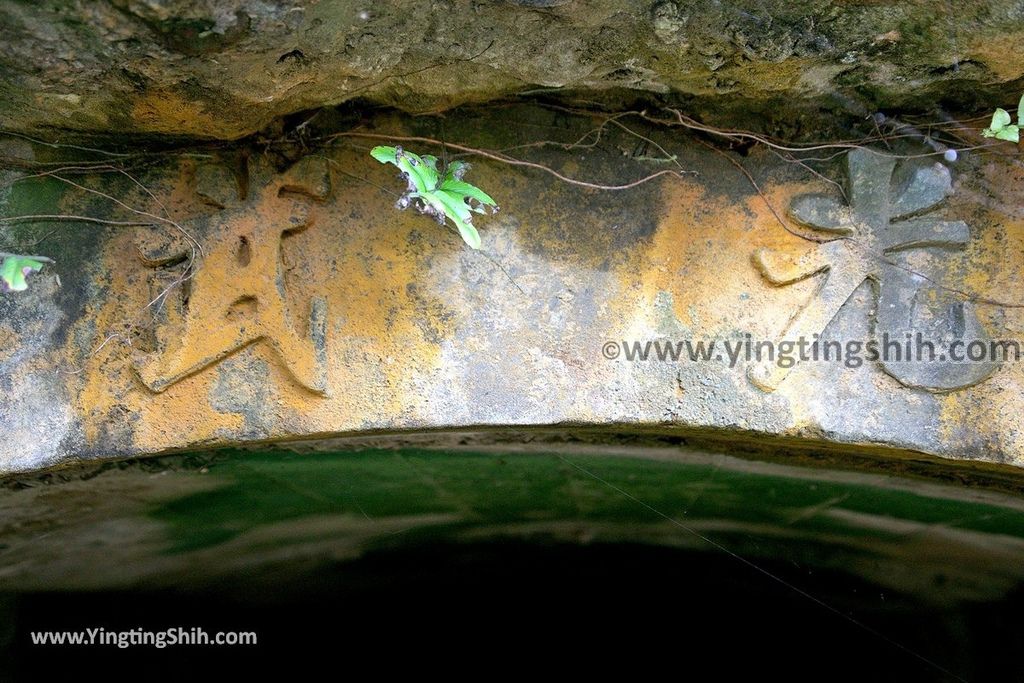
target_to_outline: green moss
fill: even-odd
[[[641,531],[669,525],[668,518],[698,526],[698,520],[725,519],[735,528],[757,527],[779,528],[824,539],[893,538],[902,533],[903,523],[886,529],[885,520],[952,527],[987,534],[1001,534],[1024,538],[1024,511],[889,488],[805,478],[792,478],[698,465],[602,456],[513,455],[411,450],[372,450],[356,452],[300,455],[285,452],[235,453],[211,468],[209,476],[217,477],[218,487],[163,504],[152,511],[152,516],[170,526],[170,553],[213,546],[264,525],[313,516],[345,515],[376,520],[434,514],[445,514],[452,520],[434,528],[492,527],[527,522],[583,522],[612,524]],[[858,526],[830,512],[840,510],[872,516],[875,524]]]
[[[65,183],[49,177],[20,180],[12,184],[0,203],[0,215],[7,217],[31,215],[43,215],[60,213],[59,206],[67,187]],[[35,241],[42,234],[46,234],[39,223],[27,222],[5,224],[4,232],[7,239],[17,243]]]

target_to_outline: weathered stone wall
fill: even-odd
[[[1007,83],[1024,75],[1020,45],[1024,36],[1024,10],[1016,0],[692,0],[455,0],[246,2],[225,0],[143,2],[139,0],[8,2],[0,2],[0,126],[22,132],[52,126],[92,132],[150,133],[233,139],[261,130],[279,116],[360,98],[413,111],[428,111],[540,89],[622,90],[750,101],[783,98],[789,101],[852,95],[874,107],[980,97],[990,106],[1016,97]]]
[[[478,219],[485,247],[478,253],[426,217],[392,208],[403,183],[367,154],[371,142],[351,137],[291,164],[264,148],[253,149],[245,172],[234,155],[179,155],[135,176],[148,190],[119,173],[74,176],[74,183],[117,198],[143,215],[51,177],[23,180],[5,190],[4,216],[59,213],[155,223],[151,228],[44,222],[7,231],[7,245],[52,255],[58,262],[35,277],[30,292],[0,298],[2,418],[15,429],[0,441],[0,471],[20,470],[77,458],[367,432],[514,425],[563,425],[856,445],[1017,464],[1024,458],[1020,418],[1024,364],[956,364],[802,362],[787,370],[722,357],[628,362],[620,342],[778,340],[817,335],[846,344],[919,331],[943,350],[951,340],[1019,339],[1024,321],[1014,303],[1024,259],[1021,185],[997,158],[965,154],[953,165],[927,157],[904,160],[858,151],[821,166],[822,177],[757,150],[743,162],[763,190],[762,198],[727,158],[670,131],[640,129],[671,154],[684,176],[668,175],[626,191],[590,190],[559,182],[541,171],[480,160],[467,177],[498,199],[502,212]],[[493,149],[548,139],[575,140],[593,123],[544,108],[487,109],[443,121],[449,139]],[[617,185],[667,167],[636,151],[637,139],[615,128],[596,149],[534,149],[529,156],[568,176]],[[373,126],[379,134],[432,134],[433,119],[378,117]],[[605,344],[621,345],[614,360]]]

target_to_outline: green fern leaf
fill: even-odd
[[[466,162],[453,160],[444,170],[444,179],[440,177],[437,157],[430,155],[420,156],[397,147],[378,146],[371,150],[371,155],[380,162],[393,164],[399,168],[408,182],[408,188],[397,203],[398,208],[403,209],[409,206],[413,200],[418,200],[417,206],[421,212],[432,216],[442,223],[451,220],[464,240],[473,249],[481,248],[481,237],[472,222],[472,212],[485,213],[488,206],[494,213],[499,208],[491,196],[461,178],[471,166]]]
[[[41,271],[44,263],[34,259],[16,255],[7,255],[0,266],[0,291],[25,291],[28,286],[26,278],[30,273]]]

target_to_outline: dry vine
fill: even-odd
[[[356,138],[420,143],[453,150],[508,165],[540,171],[576,187],[598,191],[626,191],[665,176],[680,178],[695,173],[686,169],[658,141],[627,126],[621,119],[632,117],[665,129],[684,129],[697,136],[696,141],[723,157],[744,176],[783,228],[802,239],[821,242],[829,241],[793,228],[767,198],[750,172],[731,154],[700,136],[707,136],[734,145],[761,145],[783,160],[798,165],[814,176],[836,187],[845,196],[842,185],[813,169],[809,163],[827,162],[852,149],[904,139],[924,140],[934,151],[910,155],[893,155],[906,160],[946,154],[952,148],[962,152],[978,151],[1009,157],[1003,147],[995,143],[971,144],[971,137],[976,138],[979,119],[956,120],[949,117],[939,122],[908,123],[889,118],[872,118],[876,133],[856,139],[822,143],[792,144],[750,131],[715,127],[698,121],[674,108],[665,108],[659,116],[642,110],[612,112],[553,104],[538,103],[544,107],[576,116],[598,119],[597,126],[574,141],[541,140],[496,151],[424,136],[402,136],[355,129],[313,138],[305,134],[315,114],[275,140],[268,141],[267,148],[292,145],[300,138],[303,148],[309,142],[318,142],[328,149],[337,139]],[[141,310],[162,306],[168,294],[193,276],[196,257],[204,252],[202,244],[168,216],[167,211],[156,196],[129,171],[153,165],[166,157],[167,152],[140,152],[122,153],[96,148],[41,140],[17,133],[0,132],[53,148],[65,148],[106,157],[103,161],[41,162],[0,157],[0,165],[36,172],[20,176],[8,184],[34,178],[51,177],[84,192],[99,196],[146,220],[115,220],[69,214],[46,214],[0,217],[0,223],[39,221],[70,221],[122,227],[165,225],[182,233],[191,248],[184,272]],[[566,151],[596,148],[610,125],[658,151],[661,156],[646,159],[675,165],[622,184],[604,184],[571,177],[547,165],[512,156],[509,152],[542,147],[556,147]],[[137,209],[111,195],[73,181],[67,176],[114,172],[124,175],[159,206],[164,216]],[[1024,305],[987,299],[936,283],[920,273],[916,273],[938,287],[977,303],[1014,308]],[[343,169],[332,159],[326,157],[336,171],[374,185],[383,191],[393,192]],[[214,155],[194,148],[174,150],[174,154],[208,158]],[[489,255],[484,254],[522,292],[503,266]],[[880,129],[884,124],[895,132],[885,133]],[[883,258],[889,266],[904,267]],[[130,323],[129,334],[137,322]],[[109,336],[99,348],[111,341]]]

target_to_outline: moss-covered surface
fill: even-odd
[[[613,653],[630,644],[676,653],[670,646],[681,638],[727,658],[739,650],[759,668],[809,668],[818,674],[844,660],[843,673],[883,680],[931,680],[949,670],[968,680],[1021,669],[1013,655],[1024,576],[1024,498],[913,479],[773,464],[691,449],[520,445],[514,448],[364,449],[298,453],[284,450],[203,452],[74,467],[8,479],[0,487],[0,653],[22,675],[65,659],[127,654],[115,648],[38,648],[27,639],[31,630],[204,628],[258,632],[260,647],[243,650],[245,662],[287,655],[305,648],[359,647],[359,653],[391,652],[399,641],[423,648],[487,647],[495,637],[502,652],[523,636],[561,645],[569,633],[604,639]],[[650,612],[671,627],[637,627],[637,615]],[[237,656],[239,651],[206,650],[199,655]]]
[[[977,0],[939,4],[915,0],[875,2],[764,0],[533,2],[418,1],[255,4],[232,0],[178,1],[153,4],[125,1],[75,4],[54,0],[43,2],[7,2],[0,5],[0,114],[3,127],[22,131],[55,128],[94,133],[178,135],[196,138],[236,139],[263,129],[280,116],[361,98],[417,112],[444,110],[463,103],[485,102],[528,91],[625,91],[652,97],[696,97],[711,103],[783,101],[826,104],[836,95],[860,100],[868,109],[931,104],[938,100],[998,103],[1024,71],[1017,49],[1022,9],[1012,0]]]
[[[302,454],[286,451],[222,451],[144,460],[10,479],[0,493],[0,566],[9,587],[23,590],[177,585],[200,586],[228,581],[255,584],[331,562],[347,562],[372,552],[442,543],[511,542],[597,545],[627,543],[688,549],[756,563],[784,558],[813,570],[841,571],[935,604],[995,599],[1024,582],[1024,501],[1018,497],[906,479],[777,465],[687,449],[567,448],[526,450],[370,449]]]
[[[525,521],[550,522],[573,520],[641,527],[663,525],[667,517],[682,522],[726,517],[738,526],[785,527],[800,535],[848,540],[863,536],[893,539],[905,534],[905,525],[931,526],[1024,539],[1024,508],[1005,508],[993,503],[937,497],[900,489],[817,479],[795,479],[764,472],[723,469],[712,464],[696,464],[581,455],[538,454],[503,456],[493,454],[407,450],[372,450],[355,452],[300,455],[286,452],[224,453],[225,459],[208,469],[221,486],[162,504],[151,512],[155,518],[169,524],[170,553],[217,545],[261,526],[309,516],[338,514],[379,518],[436,514],[457,517],[456,527],[507,525]],[[867,528],[831,514],[837,509],[880,518],[881,525]],[[457,531],[446,524],[445,534]]]

